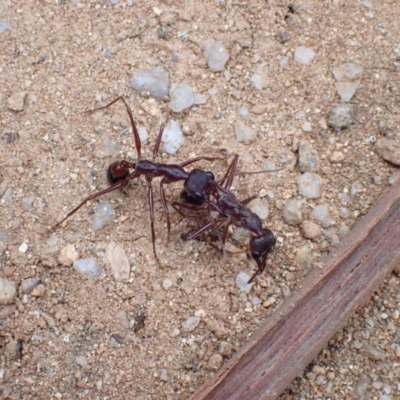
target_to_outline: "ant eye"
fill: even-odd
[[[213,173],[209,171],[205,173],[207,174],[210,179],[211,177],[211,180],[215,180],[215,177]]]
[[[261,254],[259,253],[261,252],[255,251],[252,253],[251,254],[251,255],[253,259],[257,259],[260,258]]]
[[[202,193],[198,192],[196,192],[195,195],[196,200],[200,201],[204,201],[204,195]]]

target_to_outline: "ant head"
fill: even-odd
[[[132,163],[128,163],[124,161],[117,161],[110,164],[107,170],[107,180],[110,186],[128,177],[130,173],[129,168],[133,166],[134,169],[134,164]]]
[[[271,230],[267,228],[261,236],[253,237],[250,240],[249,246],[250,250],[251,257],[256,260],[266,256],[273,248],[276,242],[276,240]]]
[[[197,204],[201,204],[208,199],[211,192],[213,191],[215,182],[215,178],[212,172],[199,169],[193,169],[189,174],[187,178],[184,183],[184,190],[190,198],[192,198]]]

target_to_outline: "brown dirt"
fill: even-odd
[[[303,214],[307,220],[314,206],[328,203],[337,234],[342,223],[350,226],[365,214],[386,186],[395,169],[376,155],[370,137],[378,135],[378,122],[397,112],[399,90],[399,34],[400,2],[375,0],[370,8],[358,1],[209,1],[119,1],[116,5],[95,1],[1,1],[1,20],[10,23],[12,28],[1,33],[0,63],[1,163],[0,180],[13,191],[0,202],[0,229],[7,237],[0,245],[1,276],[19,284],[27,278],[39,277],[43,285],[31,296],[20,293],[14,304],[2,308],[0,339],[0,385],[4,398],[17,399],[107,399],[185,399],[240,347],[291,290],[297,287],[308,270],[296,261],[297,248],[309,243],[316,257],[336,244],[322,236],[312,242],[305,240],[299,228],[286,225],[280,210],[286,199],[297,196],[296,143],[303,139],[312,144],[320,156],[320,174],[327,182],[321,198],[307,201]],[[251,272],[255,265],[242,254],[223,257],[201,241],[182,242],[179,235],[194,224],[174,214],[171,238],[167,243],[165,220],[156,189],[156,234],[160,266],[152,255],[146,186],[143,180],[118,193],[106,196],[117,212],[115,223],[99,231],[92,231],[92,216],[97,200],[80,210],[49,240],[45,230],[87,195],[106,187],[105,170],[112,160],[136,157],[132,136],[120,134],[130,124],[121,104],[89,117],[81,112],[124,94],[131,105],[138,123],[151,133],[143,155],[149,159],[161,120],[175,118],[184,130],[187,139],[175,157],[161,154],[159,160],[168,164],[201,155],[241,154],[241,170],[261,170],[266,164],[288,166],[280,173],[242,177],[233,183],[239,199],[271,189],[269,225],[279,241],[268,263],[268,268],[248,295],[240,292],[234,280],[240,270]],[[285,399],[354,399],[400,399],[400,278],[394,274],[296,381],[280,398]],[[128,83],[136,70],[164,65],[173,83],[186,82],[208,98],[206,103],[177,114],[170,113],[167,100],[159,103],[160,112],[154,116],[148,114],[148,97],[132,90]],[[364,66],[362,82],[351,102],[356,110],[356,122],[339,134],[326,127],[328,111],[339,101],[331,69],[347,61]],[[106,276],[96,282],[57,262],[60,250],[71,243],[82,257],[95,257]],[[119,242],[127,252],[132,271],[128,282],[116,281],[103,256],[108,242]],[[222,73],[213,73],[207,68],[203,53],[204,44],[213,39],[223,42],[231,55],[225,69],[233,76],[228,82]],[[245,121],[259,132],[256,142],[237,143],[233,127],[242,106],[250,108],[265,103],[265,111]],[[294,49],[303,44],[316,52],[312,65],[300,66],[293,61]],[[102,143],[110,137],[119,144],[119,150],[113,157],[101,157]],[[260,65],[266,78],[265,88],[256,91],[249,80]],[[194,331],[184,332],[182,322],[197,312],[202,321]],[[198,164],[221,176],[227,162]],[[354,181],[361,189],[344,204],[342,194],[349,192]],[[168,198],[178,198],[180,185],[167,186]],[[330,161],[335,150],[345,154],[342,163]],[[286,55],[290,65],[283,70],[278,63]],[[28,252],[19,253],[19,245],[28,240]],[[255,295],[265,302],[258,306],[250,305]],[[167,291],[162,287],[165,278],[174,283]],[[351,214],[344,219],[339,208],[347,207]],[[281,31],[289,33],[289,41],[281,42]],[[306,133],[301,126],[310,121],[312,130]],[[213,87],[219,90],[213,98],[206,92]],[[32,210],[23,205],[32,196]],[[25,99],[18,112],[18,99]]]

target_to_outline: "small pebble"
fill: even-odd
[[[238,122],[237,120],[234,126],[236,137],[238,141],[252,141],[256,140],[257,136],[257,132],[253,129],[249,127],[243,122],[239,120]]]
[[[5,21],[0,21],[0,33],[4,33],[7,30],[11,30],[11,24],[9,22]]]
[[[24,107],[26,92],[18,92],[13,94],[8,98],[7,103],[8,108],[14,111],[18,112],[23,111]]]
[[[258,198],[256,198],[247,204],[247,208],[248,208],[262,219],[264,219],[268,218],[269,212],[268,206],[268,202],[264,199]]]
[[[194,314],[197,317],[204,318],[206,315],[206,313],[204,309],[198,309],[200,310],[196,310]]]
[[[266,104],[258,103],[250,109],[250,112],[254,114],[259,115],[263,113],[267,110],[268,106]]]
[[[314,172],[318,170],[319,166],[319,158],[317,153],[314,149],[312,145],[307,142],[303,141],[299,143],[298,152],[298,167],[301,172]]]
[[[331,156],[330,159],[331,162],[334,163],[339,163],[343,161],[345,157],[344,153],[340,151],[334,151]]]
[[[336,89],[342,101],[349,102],[354,95],[359,85],[359,82],[336,82]]]
[[[254,284],[254,282],[253,282],[249,284],[247,282],[249,281],[250,277],[248,274],[242,271],[237,275],[235,282],[237,286],[241,292],[249,293],[252,288]]]
[[[341,129],[349,127],[355,119],[355,114],[353,108],[351,104],[339,104],[334,106],[329,113],[328,118],[328,125],[338,131]]]
[[[12,303],[16,298],[17,292],[15,283],[6,279],[0,278],[0,305],[4,305]]]
[[[385,137],[378,139],[375,144],[375,149],[378,155],[385,160],[390,162],[395,165],[400,166],[400,140],[396,140]]]
[[[76,364],[80,366],[82,368],[86,369],[88,365],[88,361],[86,356],[77,356],[75,359]]]
[[[385,118],[380,121],[379,120],[378,128],[380,133],[384,136],[394,139],[397,137],[400,137],[400,116],[394,115],[388,115],[390,116],[385,116]]]
[[[22,201],[21,201],[24,208],[29,211],[33,209],[33,205],[34,197],[25,197],[27,198],[23,198]]]
[[[161,117],[161,109],[158,102],[153,98],[148,98],[143,101],[140,105],[141,108],[147,113],[148,113],[154,117],[159,118]],[[142,136],[141,139],[143,143],[144,141],[142,140]],[[140,137],[140,133],[139,131],[139,135]]]
[[[356,387],[356,391],[357,395],[361,398],[366,394],[369,386],[369,382],[367,381],[363,381],[359,383],[358,383]]]
[[[296,254],[296,261],[298,265],[302,268],[307,271],[311,269],[313,267],[314,259],[314,247],[310,244],[306,244],[298,248]]]
[[[117,244],[114,242],[110,242],[106,245],[105,252],[105,260],[110,266],[113,272],[114,277],[116,281],[125,281],[129,279],[130,273],[130,266],[128,258],[124,249],[121,245]]]
[[[162,285],[165,290],[166,290],[170,289],[173,285],[173,281],[172,280],[167,278],[168,279],[164,279]]]
[[[184,82],[179,85],[172,84],[169,91],[170,101],[169,106],[172,111],[176,112],[180,112],[183,110],[192,106],[194,102],[194,93],[192,87],[185,82]]]
[[[38,285],[33,288],[30,294],[34,297],[43,297],[45,295],[46,289],[44,285],[40,283]]]
[[[147,143],[149,135],[146,128],[142,126],[140,127],[138,127],[138,131],[141,142],[143,144]]]
[[[223,71],[226,63],[229,58],[229,53],[225,48],[222,43],[215,41],[214,42],[210,42],[205,46],[204,55],[206,59],[208,67],[214,72]]]
[[[262,303],[262,300],[258,297],[256,296],[252,298],[251,301],[251,302],[253,305],[254,306],[258,305]]]
[[[171,119],[165,127],[164,132],[162,137],[162,141],[164,144],[164,151],[169,154],[174,155],[183,144],[185,141],[183,134],[178,123]]]
[[[209,359],[208,363],[208,367],[212,370],[217,370],[222,366],[223,362],[223,357],[219,354],[213,354]]]
[[[166,371],[166,369],[162,369],[160,372],[160,379],[164,381],[168,381],[167,369]]]
[[[182,323],[182,329],[185,331],[193,331],[199,325],[201,320],[200,317],[192,316]]]
[[[293,226],[298,225],[303,221],[303,215],[302,217],[301,207],[305,202],[304,200],[300,199],[295,199],[291,198],[293,199],[289,199],[284,203],[282,213],[286,223]]]
[[[98,140],[97,143],[96,150],[95,148],[94,155],[98,158],[104,158],[113,156],[119,149],[119,145],[111,135],[104,135],[101,140]],[[70,177],[75,180],[76,179],[76,175],[74,174],[70,174]]]
[[[268,81],[267,71],[266,68],[260,65],[261,66],[258,66],[256,71],[252,76],[250,79],[251,83],[252,83],[254,88],[258,90],[262,89],[267,85]]]
[[[26,252],[28,249],[28,245],[27,241],[24,241],[19,247],[18,249],[21,254],[27,253]]]
[[[30,294],[34,288],[40,284],[41,280],[38,278],[27,278],[22,281],[20,287],[20,292],[24,293],[25,294]]]
[[[316,220],[320,222],[323,228],[327,228],[334,224],[334,222],[331,218],[329,212],[329,208],[328,204],[323,204],[315,207],[313,211],[313,215]]]
[[[74,261],[78,259],[79,258],[79,254],[76,250],[74,245],[72,244],[68,244],[68,245],[62,248],[59,255],[58,256],[57,260],[62,266],[66,266],[67,267],[72,265]]]
[[[169,74],[161,67],[157,67],[153,70],[149,70],[145,69],[136,71],[132,79],[131,85],[133,89],[140,92],[144,91],[149,92],[152,97],[159,101],[163,99],[169,92],[170,85]]]
[[[301,65],[309,65],[313,59],[315,55],[315,52],[311,49],[306,47],[300,46],[295,49],[294,61]]]
[[[324,180],[317,174],[312,172],[305,172],[297,178],[299,194],[307,198],[319,198],[321,195],[321,191],[324,184]]]
[[[344,63],[336,67],[332,70],[332,72],[335,78],[338,82],[342,81],[347,82],[356,81],[361,79],[363,71],[363,69],[361,65],[359,65],[351,63]]]
[[[219,347],[219,353],[223,356],[228,357],[231,355],[232,351],[232,346],[229,342],[223,341],[221,341]]]
[[[267,300],[263,302],[263,307],[266,308],[270,307],[270,306],[276,302],[276,298],[272,296],[267,299]]]
[[[73,267],[80,273],[94,279],[99,278],[100,278],[102,273],[94,258],[85,258],[87,259],[83,259],[75,260],[73,263]]]
[[[312,221],[308,220],[306,220],[301,223],[301,226],[302,232],[305,238],[313,240],[318,238],[321,236],[322,230],[320,226]]]
[[[377,361],[382,360],[386,357],[386,353],[379,350],[371,346],[365,346],[363,349],[363,354],[369,357],[370,359],[375,360]]]
[[[103,202],[99,203],[93,218],[92,226],[94,230],[99,230],[103,228],[105,226],[111,225],[113,223],[113,219],[115,216],[115,212],[113,207],[111,203],[107,202]]]

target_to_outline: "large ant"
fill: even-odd
[[[212,161],[217,158],[205,157],[197,157],[186,161],[178,165],[172,164],[164,164],[154,161],[158,154],[164,129],[164,125],[162,124],[154,147],[152,160],[143,159],[141,153],[141,142],[131,109],[123,97],[119,96],[108,104],[93,110],[87,112],[91,114],[100,110],[106,109],[118,101],[123,101],[131,123],[138,157],[136,162],[130,162],[125,160],[113,162],[108,168],[107,173],[107,178],[110,186],[85,198],[80,204],[71,211],[60,221],[52,227],[52,231],[80,209],[84,204],[101,196],[114,191],[128,184],[130,180],[137,178],[142,175],[145,176],[148,186],[148,200],[150,212],[151,228],[153,252],[156,257],[154,222],[154,212],[152,180],[157,177],[162,177],[160,184],[160,197],[167,217],[168,237],[170,232],[170,213],[168,207],[163,185],[180,181],[185,181],[185,188],[189,194],[195,198],[209,198],[210,194],[216,194],[216,186],[209,183],[215,179],[212,173],[198,169],[194,169],[189,173],[182,168],[195,162],[202,160]]]
[[[235,195],[229,191],[235,173],[239,156],[236,154],[229,167],[225,175],[220,182],[225,182],[223,187],[216,182],[216,188],[221,190],[214,190],[213,195],[217,201],[208,200],[208,206],[211,211],[216,211],[219,215],[215,218],[213,218],[195,231],[182,237],[186,240],[194,239],[205,232],[210,230],[212,232],[225,225],[221,236],[222,248],[215,247],[221,252],[226,241],[228,230],[230,225],[240,227],[253,233],[255,235],[250,239],[249,246],[249,252],[252,258],[256,261],[258,268],[247,283],[250,283],[265,270],[267,256],[272,250],[276,242],[276,240],[271,230],[267,228],[263,229],[260,217],[245,206],[248,203],[257,196],[253,196],[241,202],[239,202]],[[200,213],[204,212],[201,199],[192,196],[189,192],[183,191],[181,197],[183,203],[177,202],[172,203],[175,209],[183,215],[182,209],[193,211]]]

